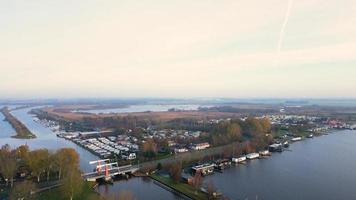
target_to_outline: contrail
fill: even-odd
[[[276,62],[278,61],[278,57],[281,51],[281,49],[285,33],[285,29],[288,23],[291,11],[291,10],[293,3],[294,0],[289,0],[288,3],[288,5],[284,20],[284,21],[281,28],[279,36],[278,44],[277,49],[277,53],[275,61]]]

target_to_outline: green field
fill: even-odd
[[[63,191],[61,187],[57,187],[59,188],[52,189],[42,192],[38,194],[36,199],[41,200],[66,200],[70,198],[63,194]],[[95,192],[92,188],[93,187],[93,183],[85,182],[83,186],[83,190],[82,190],[81,194],[74,197],[73,200],[97,200],[101,199],[99,194]]]
[[[176,183],[171,179],[167,177],[157,175],[153,174],[152,176],[151,174],[151,178],[165,185],[169,186],[182,193],[183,193],[189,197],[196,200],[204,200],[208,199],[208,195],[199,191],[197,193],[194,188],[190,185],[183,183]]]

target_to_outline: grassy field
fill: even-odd
[[[53,189],[42,192],[38,194],[37,195],[36,199],[41,200],[65,200],[69,199],[66,195],[65,196],[61,187],[59,187],[54,189]],[[101,196],[92,189],[93,185],[93,183],[85,182],[83,186],[83,190],[80,195],[74,197],[73,200],[99,200]]]
[[[203,119],[210,118],[214,118],[233,117],[240,116],[236,113],[218,112],[211,112],[193,111],[171,112],[170,111],[164,112],[149,112],[127,113],[120,113],[100,114],[96,114],[81,112],[70,112],[73,110],[78,109],[74,106],[69,106],[67,107],[49,107],[41,109],[46,112],[50,115],[58,117],[65,120],[81,120],[88,117],[91,118],[99,118],[110,117],[121,116],[119,117],[128,116],[134,116],[142,119],[163,120],[163,121],[175,119],[186,118]],[[77,107],[80,108],[82,107]]]
[[[194,188],[190,185],[183,183],[176,183],[171,179],[170,178],[157,175],[153,174],[152,176],[151,174],[151,178],[163,184],[175,189],[176,190],[182,193],[195,200],[204,200],[208,199],[208,195],[199,191],[196,192]]]

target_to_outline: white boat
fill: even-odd
[[[295,138],[290,139],[295,142],[295,141],[299,141],[303,139],[300,137],[293,137]]]
[[[265,151],[260,151],[259,154],[261,156],[270,156],[271,155],[269,151],[270,150],[263,150]]]
[[[232,162],[239,163],[246,161],[246,156],[242,156],[237,158],[232,158]]]
[[[259,158],[259,153],[251,153],[247,155],[246,154],[246,158],[250,160]]]

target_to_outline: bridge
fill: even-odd
[[[96,171],[94,172],[86,173],[81,176],[88,181],[96,181],[96,180],[104,178],[106,180],[111,179],[113,176],[122,175],[133,173],[139,170],[139,166],[137,165],[130,165],[120,166],[119,167],[117,163],[107,163],[108,159],[104,159],[106,160],[91,161],[90,164],[97,164],[96,167]]]

